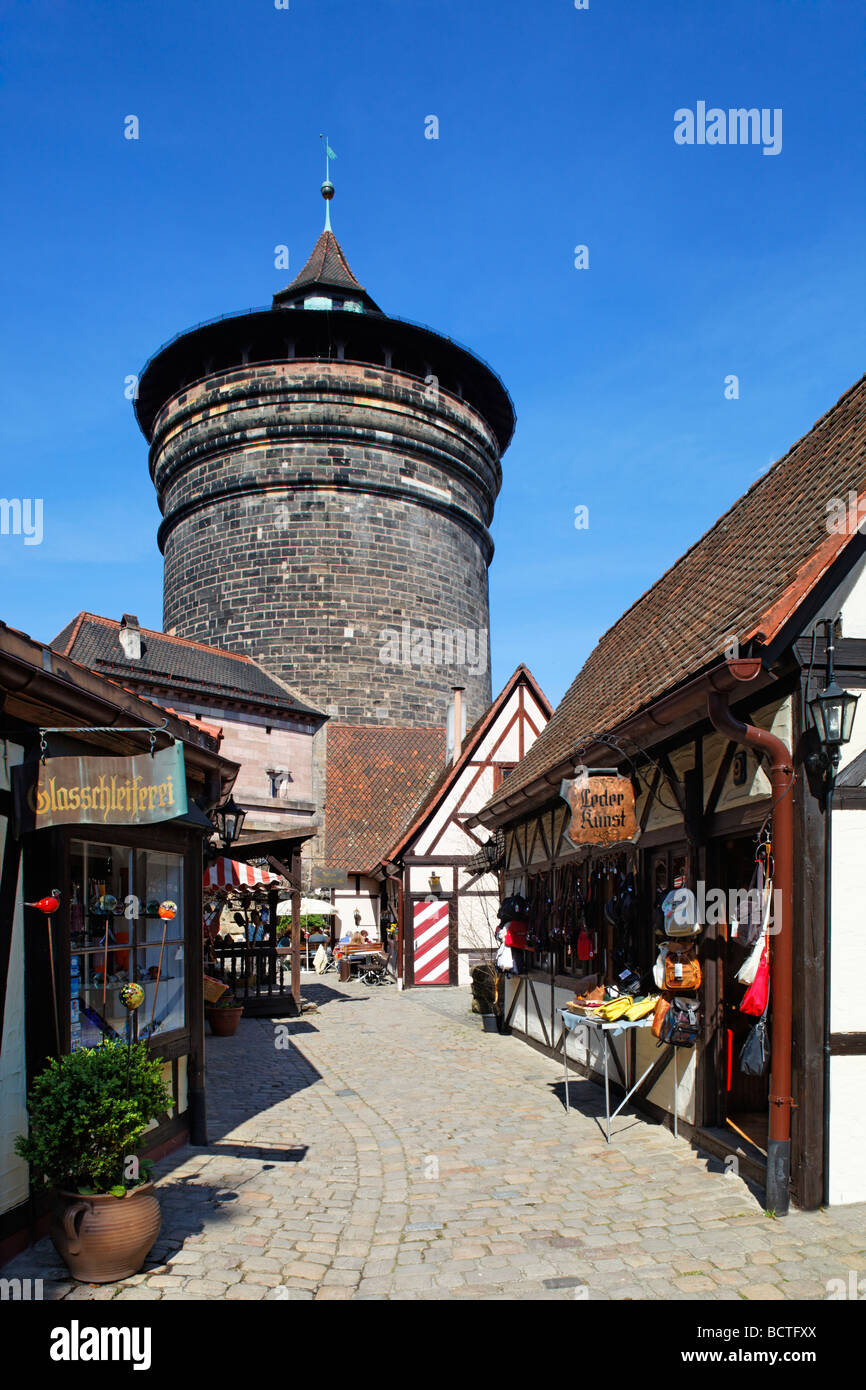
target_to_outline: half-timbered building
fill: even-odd
[[[380,866],[402,925],[401,973],[404,986],[468,984],[472,966],[491,956],[501,894],[502,840],[466,823],[504,783],[541,734],[552,712],[546,697],[527,667],[521,664],[483,716],[454,744],[451,759]],[[451,723],[459,728],[459,712]]]
[[[680,1132],[725,1158],[735,1155],[741,1173],[766,1185],[768,1204],[783,1213],[790,1194],[801,1207],[866,1200],[866,1025],[864,901],[866,897],[866,701],[856,708],[837,772],[829,740],[821,741],[814,713],[819,692],[858,694],[866,679],[866,410],[864,377],[602,636],[533,748],[480,812],[477,823],[505,836],[505,891],[525,893],[536,906],[540,931],[531,970],[509,982],[505,1016],[512,1031],[553,1055],[563,1055],[562,1009],[579,990],[613,978],[624,963],[648,980],[663,935],[658,910],[662,896],[679,883],[692,888],[701,911],[702,1030],[698,1045],[681,1062],[676,1104]],[[756,1020],[740,1011],[744,990],[735,977],[745,955],[733,935],[730,890],[749,889],[759,839],[770,837],[780,914],[768,941],[771,974],[769,1016],[771,1062],[766,1075],[746,1075],[739,1063],[745,1035]],[[614,768],[634,780],[638,834],[628,845],[596,850],[568,837],[570,813],[558,790],[580,768]],[[672,1120],[671,1054],[647,1030],[623,1032],[612,1044],[621,1087],[651,1068],[634,1101],[665,1124]],[[568,1056],[585,1075],[599,1075],[599,1055],[588,1029],[586,1041],[568,1042]],[[583,916],[592,943],[590,960],[574,950],[576,912]]]

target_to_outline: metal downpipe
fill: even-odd
[[[737,720],[730,711],[725,697],[712,692],[707,699],[707,712],[713,727],[733,741],[769,755],[773,821],[774,887],[781,893],[781,922],[777,924],[771,947],[771,983],[772,1017],[769,1131],[767,1162],[766,1206],[778,1216],[786,1215],[789,1209],[791,1117],[793,934],[793,795],[794,771],[792,754],[784,742],[772,733]]]

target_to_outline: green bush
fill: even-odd
[[[120,1196],[126,1188],[147,1181],[149,1165],[124,1163],[134,1152],[148,1124],[164,1113],[173,1103],[172,1094],[163,1081],[161,1062],[150,1058],[144,1043],[133,1044],[128,1054],[123,1042],[107,1041],[95,1049],[81,1049],[63,1058],[62,1069],[53,1058],[35,1079],[28,1100],[30,1135],[16,1138],[16,1150],[31,1166],[32,1175],[59,1189],[95,1193],[115,1192]]]

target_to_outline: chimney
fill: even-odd
[[[448,742],[453,751],[450,761],[455,764],[460,755],[463,737],[465,733],[465,716],[462,698],[465,687],[459,686],[452,687],[453,699],[449,712]]]
[[[141,632],[139,622],[135,615],[123,614],[119,632],[119,642],[127,659],[131,661],[139,661],[141,657]]]

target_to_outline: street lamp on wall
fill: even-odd
[[[218,833],[223,841],[224,846],[228,848],[239,839],[247,812],[235,802],[233,796],[227,801],[216,808],[213,814],[213,819]]]
[[[843,690],[836,682],[834,674],[834,659],[835,649],[833,620],[824,620],[827,631],[827,685],[808,702],[809,714],[821,745],[821,749],[830,775],[834,775],[840,761],[842,747],[850,741],[859,696]]]

